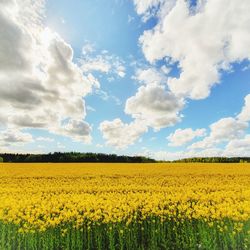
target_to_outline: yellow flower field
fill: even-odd
[[[200,164],[196,163],[156,164],[106,164],[102,163],[88,164],[77,163],[73,164],[11,164],[5,163],[0,165],[0,220],[3,225],[16,225],[19,233],[45,232],[47,229],[60,228],[62,234],[66,234],[69,223],[76,231],[86,225],[90,227],[103,224],[108,225],[123,223],[125,228],[136,222],[141,224],[148,219],[156,218],[161,223],[173,222],[183,223],[187,221],[201,221],[210,227],[216,226],[221,232],[231,231],[233,236],[243,230],[247,232],[244,238],[245,245],[248,240],[250,232],[246,226],[250,219],[250,164]],[[227,225],[225,221],[230,221],[231,225]],[[125,229],[121,228],[120,233]]]

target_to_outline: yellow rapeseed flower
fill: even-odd
[[[85,224],[89,226],[93,223],[101,223],[126,222],[127,226],[134,221],[138,222],[149,217],[159,217],[161,222],[171,219],[181,221],[188,219],[200,219],[208,223],[212,227],[214,221],[229,219],[235,222],[234,233],[242,231],[243,222],[250,219],[250,168],[248,164],[163,164],[1,164],[0,171],[0,220],[7,223],[14,223],[20,225],[20,232],[37,229],[43,231],[50,227],[55,227],[70,222],[77,228],[81,228]],[[228,230],[224,225],[220,224],[220,231]]]

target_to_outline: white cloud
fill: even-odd
[[[85,103],[82,98],[91,92],[93,87],[98,87],[98,82],[90,73],[85,75],[82,69],[73,60],[73,51],[70,45],[65,42],[58,34],[43,25],[43,15],[44,1],[10,1],[0,1],[0,24],[2,28],[0,30],[0,110],[1,116],[0,120],[1,126],[15,131],[24,128],[32,128],[34,127],[46,129],[54,133],[68,136],[74,139],[89,142],[91,128],[89,124],[84,121],[86,114]]]
[[[250,94],[249,94],[245,97],[244,101],[245,99],[245,103],[242,109],[240,114],[238,115],[238,119],[242,121],[248,121],[246,122],[250,121]]]
[[[33,140],[32,136],[28,133],[25,133],[21,131],[14,129],[6,129],[8,130],[1,131],[0,134],[0,146],[11,146],[22,145],[25,143],[29,143],[33,141]]]
[[[126,73],[126,69],[124,65],[124,62],[117,56],[110,54],[109,53],[109,52],[105,50],[98,54],[97,53],[94,48],[94,45],[90,43],[87,43],[83,46],[82,51],[82,58],[78,60],[81,65],[81,68],[83,72],[88,73],[100,72],[106,74],[115,75],[121,78],[125,77]]]
[[[150,156],[151,157],[157,160],[177,160],[186,158],[201,157],[220,157],[224,155],[224,153],[222,149],[216,148],[208,148],[210,149],[205,149],[200,151],[196,151],[192,150],[172,152],[163,151],[159,151],[151,153]]]
[[[82,54],[85,55],[86,55],[95,51],[94,46],[94,45],[89,42],[87,42],[83,45],[82,50]]]
[[[85,72],[99,71],[103,73],[108,73],[111,69],[111,64],[107,61],[103,59],[103,58],[99,56],[99,57],[86,61],[81,61],[83,64],[81,68]]]
[[[238,120],[232,117],[226,117],[228,118],[223,118],[216,122],[210,125],[210,130],[211,130],[210,134],[201,141],[196,142],[191,145],[190,148],[193,149],[204,148],[208,148],[212,147],[217,144],[223,142],[227,142],[227,141],[239,138],[243,136],[245,131],[248,126],[246,122]]]
[[[149,82],[148,81],[144,74],[148,74],[149,73],[144,71],[138,73],[136,77],[145,84],[140,87],[135,95],[126,100],[125,112],[133,117],[134,121],[129,124],[124,124],[120,119],[116,119],[113,121],[103,121],[100,126],[104,139],[106,139],[108,144],[118,148],[122,148],[134,143],[142,134],[148,131],[148,127],[152,127],[156,131],[157,131],[164,127],[172,126],[181,120],[181,117],[179,113],[185,103],[182,99],[178,99],[161,84],[157,74],[151,77],[157,79]]]
[[[160,160],[173,160],[194,157],[235,157],[239,156],[244,157],[249,156],[250,146],[250,134],[245,135],[249,120],[248,112],[249,104],[249,94],[245,98],[245,103],[239,115],[235,117],[230,117],[222,118],[215,122],[210,125],[210,133],[202,140],[194,143],[190,146],[186,148],[186,150],[174,152],[168,152],[163,150],[156,152],[150,152],[146,150],[140,154]],[[178,129],[167,137],[169,141],[169,146],[181,146],[191,141],[196,137],[202,137],[206,135],[206,129],[200,129],[194,130],[190,128],[186,129]],[[227,143],[224,148],[216,148],[216,146],[221,143]]]
[[[197,137],[201,137],[205,136],[206,132],[206,130],[204,129],[198,129],[194,130],[190,128],[185,128],[187,129],[178,129],[173,133],[172,133],[166,138],[168,139],[170,143],[167,145],[172,146],[181,146],[186,144],[187,143],[192,141],[193,139]]]
[[[171,160],[182,159],[184,155],[182,154],[186,152],[180,151],[176,152],[160,151],[156,151],[158,152],[154,152],[149,155],[151,157],[154,159],[159,160]],[[147,153],[144,155],[148,155]]]
[[[242,139],[248,126],[248,122],[250,121],[249,111],[250,113],[250,95],[248,95],[244,98],[245,102],[240,113],[236,118],[230,117],[222,118],[214,123],[210,125],[210,131],[209,135],[202,140],[194,143],[188,148],[192,149],[197,149],[210,148],[217,144],[224,142],[236,141]]]
[[[125,71],[125,67],[121,66],[120,65],[117,69],[117,75],[118,73],[119,77],[124,78],[126,74]]]
[[[139,15],[146,14],[153,8],[160,4],[160,3],[164,1],[162,0],[134,0],[135,7],[137,12]]]
[[[237,120],[231,117],[226,117],[228,118],[223,118],[216,122],[210,125],[211,132],[210,135],[213,139],[224,140],[232,139],[237,138],[243,134],[248,125],[247,123],[240,121]]]
[[[130,145],[134,143],[139,139],[141,135],[147,131],[147,126],[144,124],[140,122],[136,121],[129,123],[123,123],[120,119],[116,119],[112,121],[104,121],[101,123],[99,128],[102,133],[104,139],[106,140],[107,144],[115,147],[121,149],[125,148]]]
[[[167,0],[169,1],[163,0],[134,0],[134,3],[137,14],[142,16],[142,19],[144,23],[152,17],[159,14],[159,9],[161,9],[160,7],[164,6],[164,11],[167,12],[170,10],[175,2],[175,0]]]
[[[180,112],[184,105],[186,98],[197,99],[206,98],[210,93],[211,88],[220,81],[220,71],[231,70],[231,63],[241,61],[245,59],[250,59],[250,50],[248,45],[250,42],[250,35],[248,31],[250,26],[250,22],[248,11],[250,5],[249,1],[245,0],[239,4],[232,0],[230,2],[222,0],[198,1],[196,7],[190,7],[189,1],[179,0],[172,0],[168,1],[156,0],[134,0],[135,10],[145,21],[152,16],[156,17],[159,20],[153,29],[145,31],[139,40],[143,52],[147,60],[153,65],[159,60],[165,59],[166,63],[159,71],[152,67],[144,70],[139,69],[133,78],[143,84],[138,90],[136,94],[127,100],[125,108],[125,113],[130,114],[135,120],[142,121],[148,126],[158,130],[162,128],[176,124],[180,119]],[[217,143],[227,141],[226,137],[230,136],[229,139],[238,137],[246,127],[246,123],[237,120],[233,118],[226,118],[215,124],[211,125],[211,134],[202,141],[192,145],[192,147],[208,148]],[[165,77],[170,73],[173,63],[177,62],[180,69],[180,77]],[[230,135],[223,131],[221,135],[216,134],[216,131],[221,131],[225,129],[229,129]],[[167,83],[169,90],[164,86]],[[236,126],[233,130],[232,126]]]
[[[179,77],[169,79],[168,84],[170,89],[175,95],[195,99],[199,99],[206,98],[210,93],[211,88],[220,81],[220,71],[230,69],[230,63],[237,62],[250,58],[250,32],[249,34],[250,23],[249,14],[250,4],[249,0],[242,0],[240,3],[233,0],[219,0],[199,1],[197,7],[190,9],[189,2],[184,0],[170,1],[176,4],[167,4],[169,1],[151,0],[146,1],[138,0],[134,0],[136,8],[138,14],[147,14],[148,10],[155,8],[161,3],[158,12],[157,10],[158,23],[153,29],[145,31],[140,38],[140,42],[144,54],[147,60],[152,63],[163,58],[168,57],[179,63],[181,72]]]
[[[152,152],[151,153],[147,151],[140,154],[143,155],[148,156],[158,160],[175,160],[187,158],[200,157],[249,157],[250,145],[250,134],[246,134],[245,137],[238,139],[234,139],[230,141],[229,142],[224,149],[212,147],[212,148],[203,149],[198,151],[189,149],[190,150],[188,150],[173,152],[162,151]]]
[[[162,84],[163,85],[167,83],[167,78],[164,73],[164,72],[152,67],[153,68],[141,69],[137,69],[136,72],[135,76],[133,76],[133,79],[141,83],[142,84],[148,85],[151,84],[158,85]]]
[[[161,68],[161,70],[165,75],[166,73],[166,75],[170,73],[171,69],[172,68],[165,66],[167,65],[163,65]]]
[[[250,1],[244,0],[239,4],[234,1],[218,0],[198,1],[196,6],[191,6],[189,1],[179,0],[168,1],[160,0],[134,0],[136,12],[146,21],[152,16],[156,17],[158,21],[154,28],[144,32],[139,41],[146,59],[153,65],[158,61],[164,59],[166,63],[158,70],[153,67],[144,70],[138,69],[134,78],[146,86],[141,86],[133,97],[129,98],[126,103],[125,112],[130,115],[136,120],[143,120],[146,125],[156,130],[176,124],[180,119],[180,112],[183,107],[186,98],[197,99],[206,98],[210,93],[211,88],[220,81],[220,71],[231,71],[231,64],[246,59],[250,59],[250,50],[248,45],[250,41],[250,35],[248,31],[250,27],[250,19],[247,11],[250,7]],[[190,148],[210,148],[221,142],[225,142],[243,135],[248,123],[244,121],[230,117],[224,118],[210,126],[211,133],[201,141],[193,144]],[[170,71],[173,63],[177,63],[180,70],[180,77],[166,77]],[[184,133],[179,141],[172,144],[180,145],[193,139],[193,133]],[[165,84],[169,86],[169,91],[165,88]]]
[[[75,140],[79,141],[83,141],[86,143],[91,143],[91,139],[90,133],[92,130],[92,129],[88,123],[84,121],[80,120],[69,120],[63,127],[62,129],[64,134],[67,135]]]
[[[231,157],[235,156],[236,157],[242,156],[243,157],[249,157],[250,147],[250,134],[249,134],[244,137],[245,138],[231,140],[227,145],[225,149],[224,155]]]
[[[175,124],[181,120],[179,113],[184,104],[183,100],[176,98],[173,94],[169,92],[162,86],[154,84],[149,84],[151,85],[142,86],[139,88],[135,96],[130,97],[126,102],[125,111],[126,113],[131,115],[134,118],[138,120],[142,120],[146,125],[158,130],[164,127],[171,126]]]

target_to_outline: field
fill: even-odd
[[[250,164],[182,164],[52,164],[15,164],[1,163],[0,168],[0,249],[131,249],[250,249]]]

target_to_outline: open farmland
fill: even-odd
[[[172,164],[107,164],[103,163],[89,164],[16,164],[2,163],[0,167],[0,249],[250,249],[250,169],[249,164]]]

